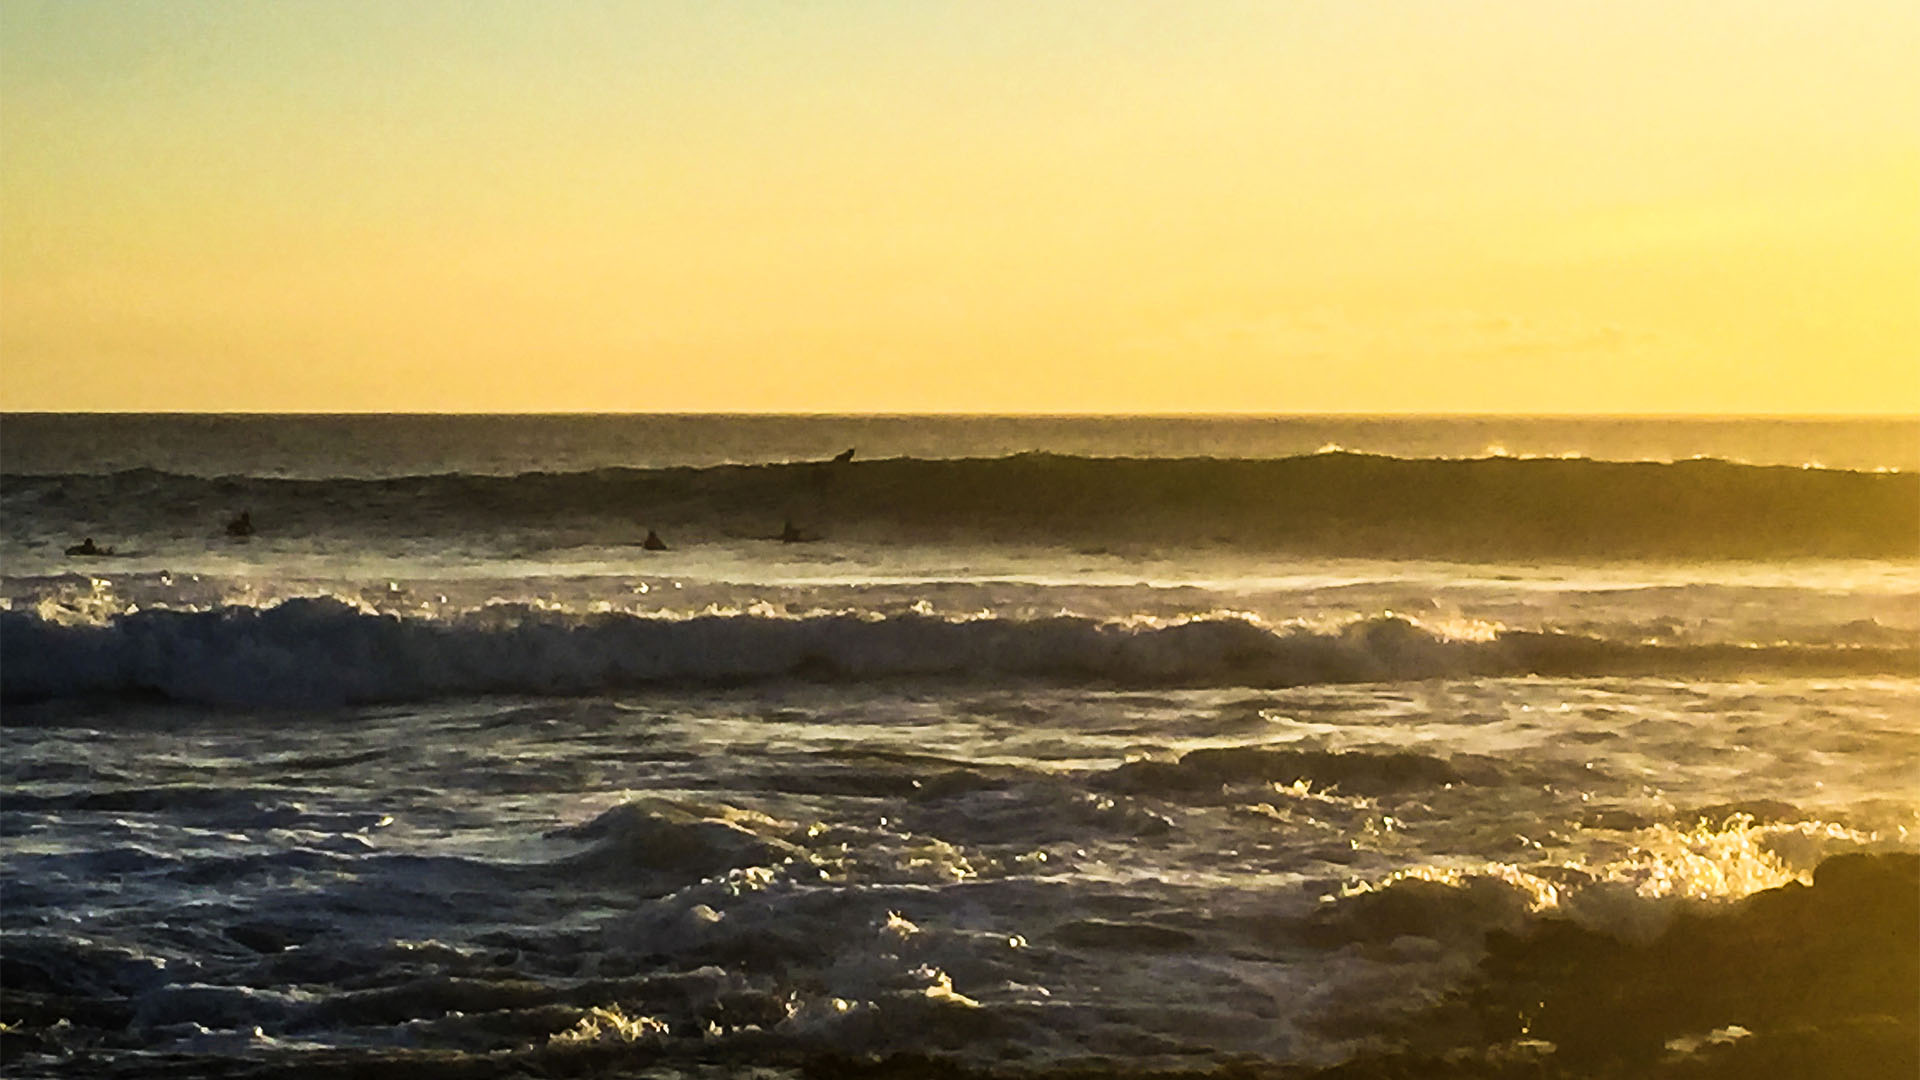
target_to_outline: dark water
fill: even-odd
[[[1274,460],[1076,458],[1037,454],[995,459],[918,460],[491,475],[452,474],[388,479],[208,479],[150,470],[6,477],[0,497],[11,510],[6,546],[19,561],[61,557],[74,533],[119,537],[126,556],[190,555],[204,546],[209,523],[242,508],[273,533],[340,550],[405,555],[430,546],[507,558],[519,552],[640,539],[650,527],[694,546],[764,539],[791,527],[807,537],[902,547],[940,541],[990,549],[1012,545],[1333,557],[1438,558],[1491,562],[1536,559],[1912,558],[1920,552],[1912,510],[1920,501],[1920,473],[1863,473],[1707,462],[1621,464],[1586,460],[1414,460],[1332,453]]]
[[[7,1076],[1111,1075],[1912,1076],[1920,1021],[1917,740],[1920,711],[1920,491],[1909,460],[1911,423],[664,418],[5,418],[0,421],[0,783],[0,1038]],[[76,535],[93,535],[112,557],[67,557]],[[231,539],[221,526],[245,508],[258,531]]]
[[[853,446],[861,459],[993,458],[1025,453],[1094,457],[1265,459],[1299,456],[1333,449],[1403,458],[1558,457],[1667,462],[1705,456],[1745,464],[1920,471],[1920,418],[1708,418],[1704,419],[1364,416],[1139,417],[1111,416],[317,415],[313,416],[0,414],[0,471],[10,474],[114,472],[140,468],[202,476],[383,477],[443,474],[510,475],[531,470],[573,474],[607,468],[652,468],[822,460]]]

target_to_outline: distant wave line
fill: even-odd
[[[263,535],[471,536],[493,530],[574,531],[579,537],[620,536],[640,522],[668,536],[765,537],[790,520],[805,534],[880,543],[927,541],[1142,545],[1161,550],[1220,547],[1279,553],[1490,560],[1537,558],[1887,558],[1920,555],[1920,474],[1741,465],[1713,458],[1657,463],[1558,458],[1402,458],[1331,451],[1285,458],[1093,458],[1034,453],[999,458],[915,459],[525,473],[509,476],[453,473],[381,479],[201,478],[144,469],[100,475],[0,476],[0,498],[9,514],[39,528],[121,536],[181,535],[207,520],[251,509]]]

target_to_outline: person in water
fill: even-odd
[[[253,535],[255,530],[250,515],[250,510],[243,510],[240,514],[231,520],[226,526],[226,534],[231,537],[244,537]]]
[[[787,519],[778,538],[782,543],[795,543],[811,539],[789,519]]]
[[[665,551],[669,548],[655,530],[649,529],[642,545],[645,550],[652,551]]]
[[[113,554],[113,548],[99,548],[91,537],[86,537],[81,543],[67,548],[65,552],[68,556],[105,556]]]

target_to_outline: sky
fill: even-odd
[[[573,3],[297,0],[268,4],[8,0],[0,5],[0,410],[1920,414],[1920,7],[1909,0],[1783,0],[1084,2]]]

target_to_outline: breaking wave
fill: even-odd
[[[229,706],[316,707],[485,695],[582,695],[666,685],[728,685],[785,680],[865,682],[902,679],[1009,680],[1123,686],[1282,686],[1465,677],[1622,675],[1691,678],[1760,675],[1920,675],[1920,646],[1660,644],[1542,631],[1501,631],[1481,640],[1456,640],[1394,615],[1360,621],[1333,632],[1315,632],[1226,615],[1167,622],[1107,621],[1083,617],[951,619],[928,615],[818,614],[798,617],[733,614],[666,617],[611,613],[584,616],[504,604],[441,619],[383,614],[327,596],[257,607],[241,604],[206,610],[141,610],[76,624],[28,611],[0,611],[0,698],[13,702],[95,696],[130,696]]]

